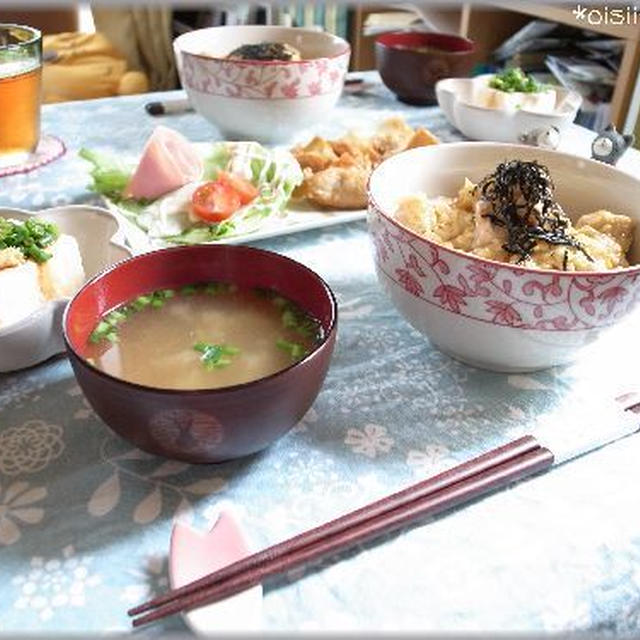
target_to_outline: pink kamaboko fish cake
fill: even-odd
[[[157,126],[145,145],[138,165],[125,190],[124,195],[130,198],[152,200],[168,192],[200,179],[203,169],[202,161],[191,143],[175,130],[162,126]]]

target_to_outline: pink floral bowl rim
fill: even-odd
[[[351,47],[349,43],[339,36],[323,32],[319,32],[315,30],[298,27],[279,27],[275,26],[271,28],[285,30],[291,29],[303,35],[306,33],[317,35],[320,33],[324,33],[335,42],[339,42],[342,48],[335,53],[296,60],[255,60],[233,59],[189,51],[182,48],[182,44],[181,39],[193,32],[178,36],[174,41],[174,46],[179,47],[181,54],[215,63],[225,63],[226,65],[249,66],[255,66],[260,67],[264,66],[285,67],[308,64],[317,61],[338,59],[351,54]],[[233,26],[212,27],[212,29],[217,29],[234,28]]]
[[[324,60],[334,60],[351,54],[351,46],[346,43],[346,48],[336,54],[309,58],[305,58],[298,60],[256,60],[232,59],[191,52],[182,50],[181,53],[188,56],[219,63],[223,62],[228,65],[249,66],[272,66],[287,67],[308,64],[315,61]]]
[[[544,269],[503,262],[481,257],[464,251],[443,246],[419,234],[398,222],[393,215],[378,203],[372,193],[372,183],[380,169],[387,161],[383,161],[369,176],[367,183],[368,207],[373,208],[394,226],[411,237],[425,243],[440,252],[482,264],[514,271],[533,274],[566,277],[586,276],[590,278],[609,278],[613,275],[640,273],[640,263],[617,269],[601,271],[567,271],[552,269]],[[612,176],[622,174],[626,177],[637,182],[640,196],[640,179],[604,163],[557,150],[545,150],[544,153],[579,160],[597,168],[603,172]],[[441,143],[450,146],[459,147],[488,148],[492,147],[510,149],[516,151],[520,149],[530,152],[532,147],[524,145],[517,145],[509,143],[490,142],[454,142],[452,143]],[[637,217],[634,243],[640,242],[640,216]],[[389,161],[417,150],[413,149],[392,156]]]

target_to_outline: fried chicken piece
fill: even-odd
[[[567,270],[608,270],[628,266],[626,252],[615,238],[589,225],[585,224],[576,229],[573,234],[591,258],[589,261],[582,252],[573,249],[569,253]]]
[[[476,191],[476,185],[467,178],[465,178],[464,184],[457,193],[456,204],[459,208],[464,209],[470,212],[473,212],[479,195]]]
[[[328,140],[318,137],[313,138],[307,145],[294,148],[292,152],[303,169],[305,181],[294,191],[293,198],[305,198],[321,206],[345,209],[365,208],[367,204],[366,184],[371,171],[384,159],[408,148],[439,143],[438,139],[425,129],[414,129],[401,117],[391,117],[382,122],[373,136],[364,137],[355,133],[350,133],[334,140]]]
[[[292,150],[292,153],[302,168],[304,169],[308,168],[315,172],[323,170],[337,161],[338,156],[334,151],[331,144],[326,140],[320,137],[316,136],[306,145],[301,147],[297,147]]]
[[[407,149],[434,144],[439,144],[440,140],[425,128],[421,127],[414,129],[410,126],[400,117],[394,117],[386,120],[380,125],[374,140],[378,140],[383,146],[386,146],[386,151],[396,153]]]
[[[394,133],[400,136],[405,137],[412,135],[413,129],[405,120],[402,116],[392,116],[382,121],[378,126],[378,133],[384,134],[387,133]]]
[[[381,155],[385,158],[408,149],[423,146],[440,143],[439,139],[426,129],[422,128],[413,129],[400,118],[392,118],[382,123],[380,128],[373,141]]]
[[[427,146],[440,143],[439,139],[426,129],[422,128],[418,128],[413,134],[408,143],[405,149],[409,149],[418,147]]]
[[[379,155],[382,160],[405,149],[414,132],[413,129],[401,118],[395,117],[385,120],[380,124],[376,133],[371,140],[371,146]]]
[[[312,170],[308,167],[303,169],[303,181],[296,187],[292,193],[291,198],[294,200],[302,200],[307,198],[307,187],[308,181],[314,174]]]
[[[363,156],[355,156],[347,152],[341,155],[333,166],[348,168],[354,167],[371,172],[374,166],[370,158]]]
[[[339,156],[347,154],[355,159],[357,163],[363,166],[373,166],[380,161],[379,155],[372,146],[369,139],[363,138],[354,134],[349,134],[341,138],[331,141],[331,145],[335,153]]]
[[[305,179],[305,192],[306,198],[322,206],[339,209],[358,209],[367,207],[366,187],[370,171],[357,166],[348,167],[332,166]]]

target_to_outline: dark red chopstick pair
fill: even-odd
[[[187,610],[225,598],[258,584],[269,577],[349,548],[427,517],[433,516],[551,466],[553,462],[553,454],[548,449],[541,447],[533,436],[525,436],[407,488],[247,557],[180,588],[168,592],[130,610],[129,615],[134,616],[133,625],[138,626]]]

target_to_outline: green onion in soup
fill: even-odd
[[[156,388],[197,389],[223,387],[259,379],[288,367],[309,354],[322,338],[321,324],[296,304],[273,290],[244,288],[225,282],[207,282],[187,285],[177,289],[163,289],[142,294],[104,315],[88,339],[87,360],[99,369],[124,380]]]

